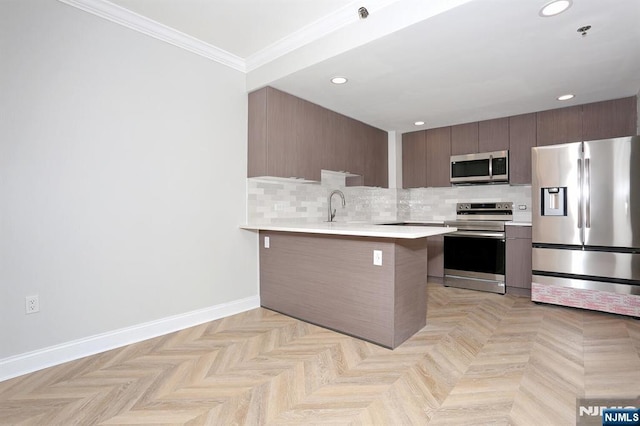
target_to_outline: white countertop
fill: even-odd
[[[400,222],[408,224],[414,224],[412,223],[432,226],[444,226],[444,220],[401,220],[403,221],[398,221]],[[389,223],[391,222],[386,222]]]
[[[248,224],[240,226],[241,229],[286,232],[354,236],[390,238],[413,239],[422,238],[454,232],[458,228],[450,227],[426,226],[378,225],[367,223],[323,222],[316,223],[267,224],[263,225],[259,224]]]

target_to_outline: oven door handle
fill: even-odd
[[[482,238],[501,239],[505,239],[505,232],[496,232],[474,231],[456,231],[456,232],[445,234],[445,237],[463,237]]]

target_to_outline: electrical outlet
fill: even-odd
[[[266,236],[264,238],[264,248],[270,248],[270,237]]]
[[[382,266],[382,251],[380,250],[373,250],[373,265],[380,266]]]
[[[518,206],[519,210],[526,210],[527,208],[527,206],[525,205],[520,205]]]
[[[39,312],[40,308],[39,307],[39,299],[38,295],[35,295],[31,296],[27,296],[25,300],[26,300],[25,307],[26,314],[30,314]]]

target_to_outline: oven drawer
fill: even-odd
[[[458,271],[446,270],[445,273],[444,285],[450,287],[454,287],[482,291],[486,291],[501,294],[505,294],[505,287],[504,276],[488,274],[469,273],[462,271]]]
[[[483,273],[466,271],[449,269],[445,269],[445,275],[459,278],[461,277],[466,278],[483,281],[491,281],[500,282],[504,283],[505,279],[504,275],[497,274]]]

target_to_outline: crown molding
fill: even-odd
[[[220,48],[213,46],[198,39],[169,27],[105,0],[58,0],[58,1],[108,20],[131,29],[186,50],[237,70],[246,73],[246,62],[241,58]]]
[[[326,35],[353,22],[357,21],[357,16],[350,4],[336,11],[330,15],[288,35],[254,54],[249,56],[246,60],[247,72],[252,71],[311,42],[317,40]]]
[[[330,34],[335,31],[359,20],[357,12],[358,8],[364,5],[371,14],[401,0],[369,0],[364,2],[360,1],[352,1],[334,12],[279,40],[245,59],[184,33],[120,6],[105,0],[57,0],[63,3],[160,40],[235,69],[245,73],[252,71],[278,58]]]
[[[254,54],[249,56],[246,60],[246,72],[252,71],[274,60],[308,44],[330,34],[335,31],[359,20],[357,11],[360,6],[365,6],[371,14],[383,8],[399,1],[400,0],[369,0],[364,2],[360,1],[353,1],[332,13],[288,35]]]

